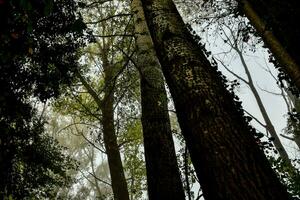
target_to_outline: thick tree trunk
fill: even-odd
[[[226,89],[218,73],[212,67],[186,28],[175,6],[171,0],[142,0],[145,14],[157,53],[159,59],[176,107],[178,119],[185,139],[198,177],[206,200],[226,199],[235,200],[256,200],[288,199],[288,194],[275,175],[262,151],[258,147],[251,133],[247,124],[242,117],[242,111],[237,109],[232,97]]]
[[[135,15],[135,31],[137,50],[137,65],[141,73],[141,93],[142,115],[142,121],[144,141],[145,154],[147,174],[148,191],[149,199],[154,200],[172,199],[173,200],[184,200],[185,198],[183,187],[182,185],[176,157],[169,118],[167,97],[165,88],[164,81],[159,62],[156,56],[151,37],[146,24],[141,2],[140,0],[132,0],[132,10]]]
[[[299,40],[300,29],[294,20],[299,19],[300,15],[300,10],[298,7],[298,2],[293,0],[284,1],[278,0],[237,0],[239,3],[242,11],[247,17],[251,23],[255,28],[264,41],[271,51],[282,68],[289,76],[294,84],[300,89],[300,50],[299,52],[300,38]]]

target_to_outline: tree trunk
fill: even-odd
[[[115,132],[114,119],[114,91],[113,76],[114,78],[113,67],[108,63],[106,52],[104,47],[102,50],[101,56],[103,64],[104,74],[104,97],[102,101],[97,93],[93,89],[79,73],[77,73],[77,77],[78,76],[90,95],[92,96],[97,105],[102,111],[102,119],[101,123],[103,127],[103,135],[104,143],[108,160],[109,170],[110,168],[111,183],[114,196],[114,200],[129,200],[129,196],[127,184],[125,177],[118,145],[117,141],[117,137]]]
[[[226,199],[235,200],[252,200],[257,199],[261,200],[288,199],[288,194],[275,175],[262,151],[258,147],[251,132],[249,127],[242,116],[242,111],[233,100],[231,94],[226,90],[224,83],[219,74],[210,64],[186,28],[174,4],[171,0],[142,0],[145,14],[156,50],[160,62],[174,101],[180,126],[189,149],[190,155],[202,188],[204,196],[206,200]]]
[[[141,2],[140,0],[132,0],[132,9],[135,14],[135,31],[137,50],[137,66],[140,70],[141,74],[141,93],[142,115],[142,121],[144,141],[145,154],[147,174],[148,191],[149,199],[154,200],[172,199],[173,200],[184,200],[185,198],[183,187],[182,185],[175,152],[171,129],[168,111],[168,103],[164,83],[164,81],[159,62],[156,56],[151,37],[146,24]]]
[[[112,187],[115,200],[129,200],[129,195],[128,191],[127,184],[124,173],[118,144],[117,143],[117,139],[115,131],[114,120],[114,94],[113,73],[113,68],[109,65],[106,57],[102,56],[105,80],[104,81],[104,97],[102,103],[102,108],[101,106],[102,113],[103,137],[107,155],[111,178]]]
[[[255,28],[266,44],[270,49],[276,59],[284,71],[290,77],[292,81],[299,90],[300,88],[300,54],[299,49],[300,41],[299,36],[300,32],[300,28],[295,24],[295,20],[300,18],[300,10],[296,1],[290,0],[286,1],[270,0],[236,0],[240,3],[240,7],[242,11],[247,17],[251,23]]]

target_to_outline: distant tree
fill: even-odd
[[[249,41],[243,41],[243,32],[241,31],[243,26],[248,26],[244,22],[245,19],[238,17],[240,18],[234,18],[222,20],[222,24],[217,24],[221,32],[218,35],[223,39],[225,44],[229,46],[230,50],[224,52],[224,59],[232,49],[237,56],[241,63],[241,66],[244,70],[246,78],[236,73],[238,69],[233,67],[231,69],[221,60],[216,58],[222,65],[225,69],[241,82],[248,86],[255,99],[264,122],[261,122],[249,113],[251,117],[263,127],[266,129],[268,140],[262,141],[265,152],[270,152],[279,153],[280,158],[275,157],[271,154],[267,153],[267,157],[280,180],[287,187],[290,194],[295,197],[299,196],[299,170],[294,166],[295,160],[289,158],[284,146],[280,141],[278,133],[275,129],[263,102],[254,83],[254,76],[250,73],[251,67],[257,67],[257,65],[248,63],[247,57],[250,51],[255,51],[251,45],[256,39],[252,34],[253,39],[249,39]],[[288,103],[296,102],[297,98],[292,96],[286,95],[286,92],[291,95],[287,88],[280,87],[278,79],[272,73],[268,67],[265,69],[278,84],[278,88],[282,91],[279,94],[271,92],[268,93],[282,96],[287,105],[287,109],[289,110],[289,118],[293,117],[292,122],[297,122],[297,118],[293,114],[291,109],[289,108],[295,106]],[[291,139],[297,143],[297,123],[288,123],[290,126],[286,129],[288,133],[292,133],[295,129],[294,137]],[[263,138],[265,134],[261,133],[259,137]],[[283,136],[290,139],[291,138],[281,134]],[[267,90],[261,89],[264,91],[268,92]],[[290,118],[287,122],[291,122]]]
[[[52,134],[59,141],[60,145],[67,147],[66,154],[70,156],[77,161],[79,167],[75,170],[68,170],[67,172],[74,180],[71,184],[64,187],[57,187],[55,199],[75,199],[84,194],[84,199],[103,199],[112,196],[111,186],[108,169],[107,161],[104,159],[99,160],[99,153],[102,153],[104,148],[97,143],[97,134],[91,134],[91,124],[80,122],[78,118],[71,119],[67,116],[49,111],[48,112],[51,119],[47,127],[49,134]]]
[[[224,17],[232,17],[243,16],[247,17],[250,22],[248,28],[240,31],[244,32],[245,36],[249,36],[249,33],[254,33],[260,36],[266,46],[272,54],[270,56],[270,61],[273,62],[280,72],[278,76],[280,81],[284,79],[291,83],[289,88],[294,94],[299,93],[298,90],[300,87],[300,60],[298,47],[300,43],[300,40],[298,36],[300,32],[300,28],[295,25],[295,20],[300,17],[298,5],[296,0],[281,1],[279,0],[223,0],[219,1],[209,0],[198,0],[192,3],[195,4],[194,8],[200,6],[199,10],[201,10],[200,14],[196,14],[191,21],[199,24],[199,20],[204,20],[209,23],[210,23]],[[194,10],[189,8],[183,10]],[[192,7],[189,1],[186,2],[191,6]]]

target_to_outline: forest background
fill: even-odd
[[[1,177],[4,181],[1,185],[1,196],[9,199],[158,199],[164,191],[154,185],[165,182],[181,185],[182,189],[178,189],[178,199],[204,199],[200,182],[193,166],[186,143],[177,120],[175,107],[168,87],[165,83],[157,58],[151,59],[153,52],[147,50],[149,43],[143,25],[138,26],[142,21],[139,1],[110,0],[98,1],[45,1],[41,4],[34,1],[21,1],[13,3],[4,0],[0,2],[1,14],[1,37],[5,42],[1,46],[1,88],[3,92],[1,114]],[[287,188],[292,198],[300,198],[299,159],[299,121],[298,117],[299,101],[296,88],[279,67],[279,73],[275,68],[278,64],[246,17],[238,12],[238,3],[234,1],[174,1],[194,40],[213,66],[218,68],[227,78],[226,86],[229,91],[236,94],[235,99],[240,98],[244,109],[245,117],[256,130],[254,135],[280,180]],[[153,117],[165,122],[166,126],[157,127],[167,133],[159,142],[151,142],[159,138],[159,131],[148,125]],[[169,179],[159,179],[151,174],[158,169],[167,176],[170,169]],[[162,112],[170,117],[170,123],[161,115],[157,115],[156,106],[164,108]],[[160,92],[148,97],[144,91],[151,91],[158,88]],[[150,107],[154,111],[148,115],[141,110]],[[178,174],[180,180],[170,179],[170,174]],[[167,98],[163,96],[165,92],[160,93],[165,86],[167,90]],[[159,98],[151,103],[156,94]],[[172,160],[173,151],[177,158]],[[156,147],[159,154],[154,154]]]

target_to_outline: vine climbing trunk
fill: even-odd
[[[144,10],[149,29],[153,40],[157,55],[162,66],[163,72],[173,98],[177,113],[178,120],[188,147],[191,157],[194,166],[202,188],[205,200],[227,199],[234,200],[277,200],[288,199],[288,195],[286,190],[281,184],[274,173],[262,151],[260,150],[248,125],[243,118],[241,109],[233,99],[231,94],[227,91],[221,78],[218,72],[214,69],[206,58],[201,49],[189,33],[172,0],[142,0]]]
[[[182,185],[176,157],[169,118],[167,97],[161,68],[154,49],[151,37],[146,24],[141,2],[140,0],[132,0],[132,10],[135,15],[135,33],[137,50],[136,54],[137,58],[136,66],[140,69],[141,83],[142,124],[143,130],[146,166],[147,172],[148,194],[150,200],[168,199],[177,200],[184,200],[185,198],[183,187]]]

